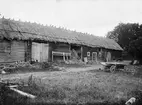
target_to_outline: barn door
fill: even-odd
[[[37,61],[40,62],[40,47],[41,47],[39,43],[32,42],[32,59],[33,61]]]
[[[92,52],[92,61],[98,62],[97,61],[97,52]]]
[[[36,61],[37,60],[39,62],[47,62],[48,60],[49,44],[39,43],[37,43],[33,42],[32,45],[32,60]]]
[[[47,44],[41,44],[41,53],[40,57],[41,55],[40,61],[43,62],[47,62],[48,60],[49,45]]]

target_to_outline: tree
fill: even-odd
[[[123,48],[125,52],[128,52],[131,56],[132,54],[133,58],[138,60],[141,61],[142,59],[141,55],[142,51],[142,25],[140,25],[136,23],[131,23],[123,24],[125,23],[121,23],[115,27],[113,31],[108,32],[107,37],[114,40]]]

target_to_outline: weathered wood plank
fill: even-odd
[[[19,90],[12,87],[10,89],[16,92],[21,95],[32,99],[36,98],[37,97],[33,95]]]

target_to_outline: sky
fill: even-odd
[[[17,20],[34,22],[46,25],[53,25],[59,27],[64,27],[71,30],[75,30],[79,32],[89,33],[98,36],[102,36],[104,37],[107,33],[108,32],[113,30],[115,26],[116,26],[120,23],[138,23],[142,24],[142,0],[0,0],[0,14],[5,17]]]

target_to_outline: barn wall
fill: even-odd
[[[102,48],[100,50],[99,48],[98,57],[99,61],[106,61],[107,53],[110,51],[106,50],[108,49]],[[100,53],[100,54],[99,55],[99,53]]]
[[[58,52],[62,52],[69,53],[70,51],[70,45],[66,43],[56,42],[57,43],[53,42],[50,42],[49,45],[49,61],[52,61],[52,51]],[[54,56],[54,60],[63,60],[63,57],[61,56]]]
[[[87,57],[89,59],[87,60],[92,60],[92,54],[93,52],[97,52],[98,55],[98,48],[94,48],[85,46],[83,46],[83,57]],[[87,56],[87,52],[90,52],[90,57]]]
[[[6,40],[2,40],[0,43],[0,62],[6,62],[21,61],[25,61],[25,49],[26,47],[25,48],[26,42],[22,41],[15,41],[17,40],[10,41]]]
[[[49,42],[49,56],[48,61],[51,62],[52,60],[52,52],[54,48],[52,47],[54,47],[54,43],[53,42]]]
[[[117,59],[122,57],[122,51],[110,50],[109,49],[110,53],[111,51],[112,59]]]
[[[12,61],[11,57],[11,53],[10,55],[11,51],[11,42],[6,40],[0,40],[0,62],[11,62]]]
[[[25,61],[31,61],[32,60],[31,57],[32,59],[31,55],[32,57],[31,51],[32,53],[32,42],[30,41],[25,41]]]
[[[98,59],[101,61],[105,61],[106,62],[107,61],[111,61],[112,59],[112,51],[114,50],[108,50],[110,49],[101,48],[103,49],[99,50],[98,55]],[[99,52],[101,52],[100,56],[99,53]]]
[[[69,51],[73,49],[71,48],[76,48],[71,45],[63,43],[56,43],[52,42],[48,43],[36,43],[37,45],[37,47],[33,47],[33,44],[31,44],[35,42],[25,41],[19,41],[15,40],[11,41],[5,40],[1,40],[0,43],[0,62],[5,62],[22,61],[29,61],[34,58],[41,62],[46,61],[52,61],[52,51],[65,52],[71,52]],[[111,53],[111,58],[114,59],[120,58],[122,54],[122,51],[111,50],[98,48],[93,48],[85,46],[82,46],[82,50],[79,49],[80,52],[82,52],[82,58],[87,57],[87,52],[90,52],[90,57],[88,57],[88,60],[92,60],[92,53],[97,51],[98,61],[105,61],[106,59],[106,53],[109,52]],[[102,55],[100,56],[99,57],[99,52],[102,51]],[[81,49],[81,46],[80,47]]]
[[[53,50],[53,51],[62,52],[69,52],[69,44],[63,43],[54,43],[52,44]]]
[[[86,57],[89,59],[87,60],[92,60],[92,54],[93,52],[97,52],[97,61],[106,61],[107,59],[107,54],[110,53],[111,55],[111,57],[109,61],[112,61],[110,60],[121,58],[122,54],[122,51],[112,50],[107,49],[103,48],[93,48],[85,46],[83,46],[83,57]],[[87,56],[87,52],[90,52],[90,57],[87,57]]]
[[[111,60],[115,60],[118,59],[122,57],[122,51],[114,50],[106,49],[102,49],[103,52],[102,57],[102,58],[105,62],[107,59],[107,55],[109,51],[111,55],[111,57],[110,62]]]
[[[26,49],[25,44],[27,42],[21,41],[12,41],[11,44],[11,59],[14,61],[25,61],[25,47]]]

